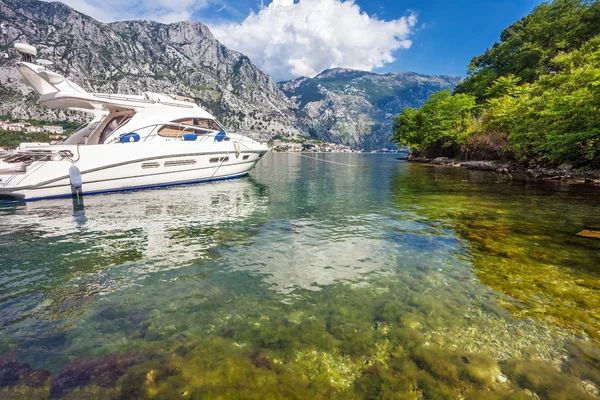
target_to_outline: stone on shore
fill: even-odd
[[[464,167],[470,170],[487,171],[495,171],[496,167],[493,162],[487,161],[470,161],[468,162],[464,162],[459,165],[462,167]]]
[[[438,165],[445,165],[452,164],[453,162],[453,160],[446,157],[437,157],[431,161],[431,164]]]

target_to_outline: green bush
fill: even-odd
[[[432,95],[420,109],[407,108],[398,116],[394,117],[394,122],[392,141],[401,146],[405,145],[420,151],[427,151],[436,155],[453,156],[459,152],[460,146],[472,132],[472,128],[475,121],[474,114],[476,104],[473,96],[463,94],[451,95],[449,89]]]
[[[534,84],[521,87],[520,93],[514,97],[507,95],[501,98],[488,101],[487,109],[492,116],[490,124],[509,133],[509,145],[519,158],[543,164],[555,165],[568,162],[579,166],[600,167],[600,80],[600,38],[596,38],[584,45],[581,49],[568,54],[558,56],[552,61],[558,73],[543,75]],[[505,112],[500,112],[501,104]]]

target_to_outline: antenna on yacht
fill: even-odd
[[[15,43],[13,47],[19,53],[21,57],[21,61],[26,62],[33,63],[37,55],[37,49],[33,46],[26,43]],[[3,41],[4,46],[7,46],[7,51],[2,54],[4,59],[9,59],[8,36],[8,26],[4,23],[0,23],[0,35]]]

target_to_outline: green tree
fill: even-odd
[[[42,133],[32,133],[16,132],[0,130],[0,146],[6,146],[12,148],[17,148],[21,143],[26,142],[36,142],[47,143],[51,141],[48,136]]]
[[[553,72],[552,60],[560,53],[570,52],[579,48],[586,42],[600,33],[600,2],[587,0],[555,0],[540,5],[530,14],[504,30],[501,35],[500,41],[482,55],[473,58],[467,70],[467,78],[457,86],[455,92],[475,95],[480,103],[487,98],[486,93],[494,81],[503,76],[513,74],[523,82],[533,83],[539,76]]]
[[[521,79],[517,77],[513,74],[509,74],[508,76],[503,76],[494,81],[491,85],[487,90],[485,94],[488,99],[495,98],[507,95],[512,95],[516,94],[519,83]]]
[[[427,151],[438,155],[453,156],[457,154],[461,145],[472,132],[475,121],[474,113],[476,106],[475,97],[463,94],[452,95],[448,89],[432,95],[420,109],[407,108],[398,116],[394,118],[393,136],[391,140],[397,144],[409,146],[419,151]]]
[[[539,80],[529,87],[524,87],[516,98],[506,96],[488,101],[487,110],[491,124],[508,132],[510,145],[518,157],[524,160],[554,165],[567,162],[580,166],[600,167],[600,80],[600,36],[588,42],[579,50],[557,56],[549,63],[555,67],[554,73],[541,76]],[[504,112],[500,111],[500,104],[504,104]]]

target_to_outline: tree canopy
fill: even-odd
[[[540,5],[530,14],[501,32],[500,41],[483,54],[472,59],[467,71],[467,78],[455,88],[456,93],[474,94],[480,103],[487,99],[486,92],[492,83],[498,78],[512,74],[525,83],[532,83],[542,75],[554,72],[552,61],[559,53],[567,53],[579,48],[585,43],[600,33],[600,5],[599,1],[565,0],[554,0]]]
[[[451,155],[457,151],[460,144],[464,143],[465,139],[472,133],[471,128],[474,122],[474,116],[473,111],[476,106],[475,99],[471,96],[461,94],[451,95],[449,90],[434,93],[420,109],[408,108],[395,119],[396,142],[422,150],[434,149],[438,152]]]
[[[532,13],[502,32],[501,41],[482,55],[474,58],[469,67],[468,76],[456,89],[453,95],[446,91],[434,94],[421,109],[407,109],[395,118],[393,141],[411,146],[416,150],[441,155],[490,154],[496,157],[511,157],[529,164],[550,165],[569,163],[582,168],[600,168],[600,1],[556,0],[538,6]]]

